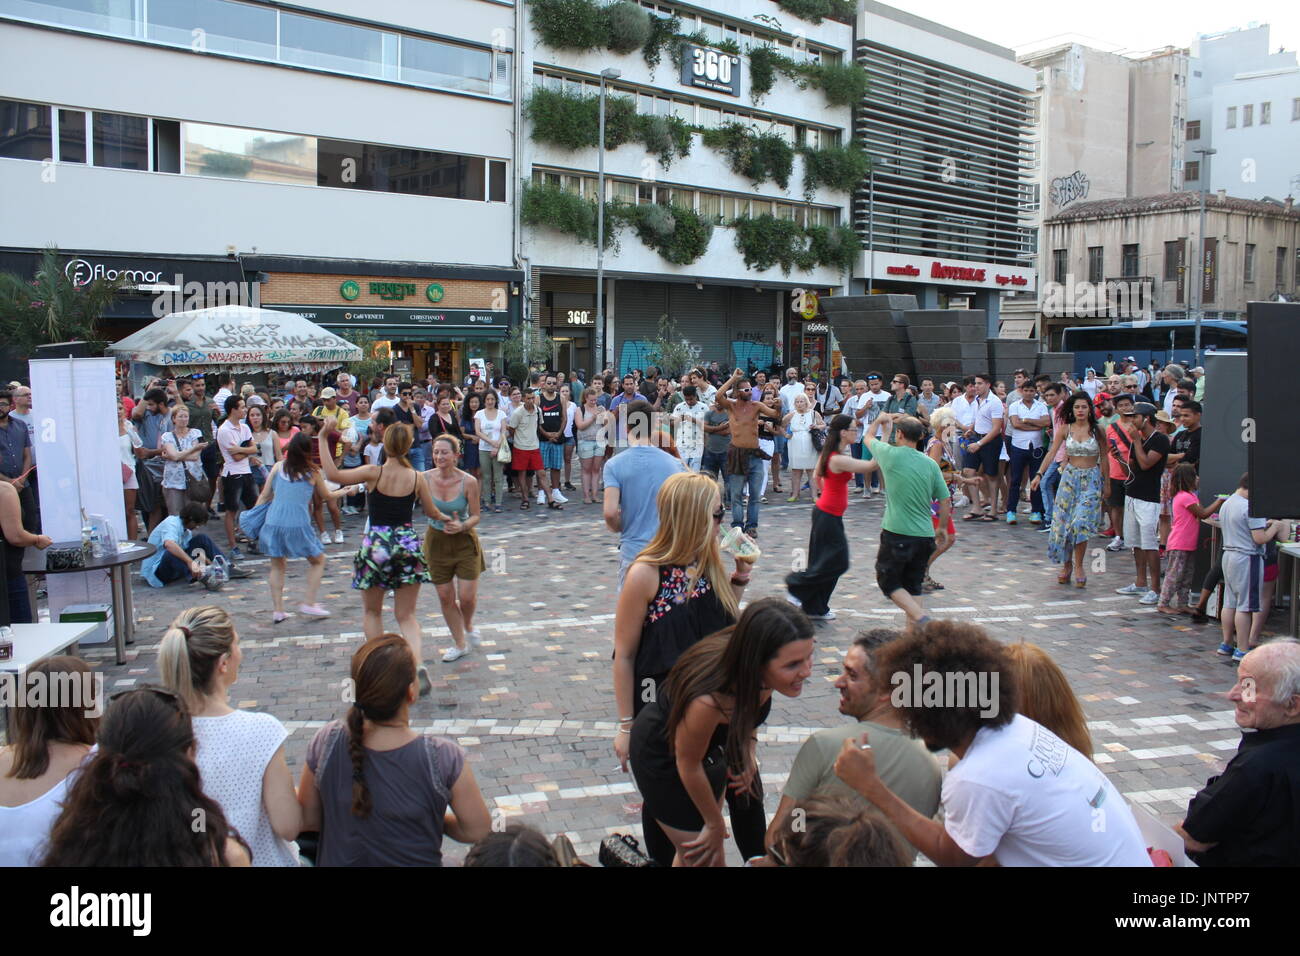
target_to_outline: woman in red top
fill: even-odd
[[[850,446],[858,440],[859,430],[853,416],[837,414],[831,421],[812,479],[813,489],[819,492],[812,515],[807,569],[787,575],[788,601],[802,608],[810,619],[832,621],[836,615],[829,609],[829,600],[840,578],[850,567],[848,542],[844,530],[842,516],[847,507],[847,486],[854,473],[867,474],[879,468],[875,460],[855,460],[849,452]]]

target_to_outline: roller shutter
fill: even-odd
[[[727,363],[732,366],[750,369],[767,369],[775,362],[776,318],[776,300],[782,293],[774,291],[759,293],[747,288],[732,288],[729,318]]]
[[[648,355],[651,344],[657,336],[660,318],[668,312],[668,286],[663,283],[619,280],[616,285],[614,304],[615,368],[620,376],[635,368],[644,369],[650,362]]]

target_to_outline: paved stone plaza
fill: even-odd
[[[639,832],[639,796],[612,753],[615,724],[610,665],[617,570],[617,536],[605,530],[598,507],[572,502],[561,512],[515,508],[485,516],[479,528],[490,568],[481,581],[478,626],[486,639],[483,649],[451,665],[438,662],[450,642],[432,585],[423,589],[420,602],[434,691],[412,709],[415,726],[455,738],[465,747],[490,808],[525,820],[550,834],[563,831],[592,863],[601,837],[616,830]],[[1169,822],[1179,822],[1189,797],[1230,758],[1240,739],[1225,695],[1235,680],[1233,664],[1216,654],[1218,627],[1171,620],[1113,591],[1133,579],[1132,553],[1104,554],[1105,572],[1091,568],[1087,590],[1060,586],[1045,554],[1046,538],[1031,526],[958,522],[958,542],[933,570],[946,589],[926,598],[933,613],[979,622],[1002,641],[1028,640],[1044,646],[1065,669],[1089,716],[1096,760],[1130,801],[1148,806]],[[273,627],[265,559],[245,559],[258,576],[229,583],[218,595],[186,584],[156,591],[135,578],[137,637],[124,666],[114,666],[111,648],[89,648],[86,656],[104,671],[108,693],[157,679],[156,647],[166,623],[185,606],[216,601],[235,613],[245,657],[231,704],[272,713],[289,727],[288,760],[297,777],[309,739],[323,723],[343,713],[341,685],[361,636],[360,598],[351,588],[352,560],[364,518],[347,518],[348,545],[331,545],[322,602],[335,616],[322,621],[293,616]],[[831,602],[839,619],[818,627],[817,672],[799,699],[777,698],[758,751],[770,814],[800,743],[811,730],[841,721],[832,684],[843,654],[859,628],[903,621],[875,585],[874,561],[884,501],[852,499],[845,521],[855,561]],[[811,504],[764,505],[758,542],[764,550],[746,594],[749,599],[784,593],[782,578],[807,542]],[[291,562],[285,603],[295,608],[306,562]],[[448,841],[447,860],[458,861],[465,849]],[[1285,629],[1285,616],[1278,612],[1266,634]]]

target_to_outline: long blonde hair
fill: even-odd
[[[1006,651],[1011,662],[1011,671],[1018,686],[1020,698],[1019,712],[1048,729],[1091,761],[1093,757],[1092,744],[1085,715],[1063,671],[1043,649],[1035,644],[1022,642],[1006,646]]]
[[[713,502],[718,490],[717,482],[705,474],[694,472],[682,472],[671,476],[663,483],[657,495],[658,529],[649,544],[637,555],[635,562],[643,562],[656,566],[671,565],[694,566],[695,571],[688,583],[688,594],[692,593],[700,576],[707,577],[727,611],[734,617],[739,616],[739,605],[734,593],[727,583],[729,579],[723,563],[713,516]]]

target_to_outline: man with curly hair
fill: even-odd
[[[882,649],[880,669],[890,675],[894,702],[908,730],[933,750],[949,749],[957,759],[943,781],[941,797],[945,813],[942,824],[917,812],[881,781],[868,734],[845,740],[835,767],[838,777],[879,808],[915,847],[938,865],[973,865],[990,856],[1003,866],[1151,866],[1135,817],[1110,781],[1093,763],[1046,728],[1017,712],[1018,691],[1003,647],[978,626],[943,619],[911,630],[904,638]]]

